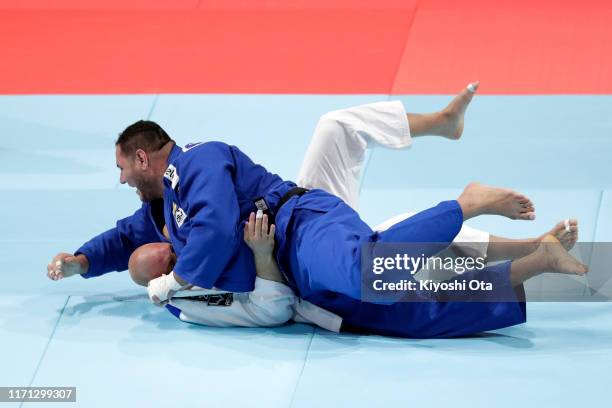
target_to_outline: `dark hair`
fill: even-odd
[[[173,141],[165,131],[156,123],[152,121],[140,120],[127,127],[119,136],[116,142],[116,146],[120,146],[123,154],[130,157],[137,149],[142,149],[148,153],[158,151],[169,142]]]

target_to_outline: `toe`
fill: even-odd
[[[472,94],[476,92],[480,84],[479,80],[468,84],[466,88]]]
[[[535,207],[531,206],[526,206],[522,208],[521,209],[520,213],[531,213],[535,212]]]

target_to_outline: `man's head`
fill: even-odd
[[[176,255],[172,250],[171,244],[166,243],[150,243],[142,246],[136,249],[130,257],[128,266],[131,277],[136,283],[143,286],[147,286],[150,280],[154,279],[164,274],[170,273],[173,269],[177,259]]]
[[[116,143],[116,158],[117,166],[120,170],[120,183],[125,183],[135,188],[142,201],[150,201],[163,196],[163,174],[167,166],[167,157],[174,142],[163,129],[155,122],[141,120],[127,127],[120,135]]]

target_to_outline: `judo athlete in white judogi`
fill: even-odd
[[[256,286],[252,255],[235,229],[254,207],[263,205],[275,212],[277,252],[276,258],[290,287],[302,298],[341,317],[344,329],[413,337],[454,336],[502,327],[523,322],[525,318],[524,307],[514,302],[483,305],[468,303],[443,306],[439,302],[429,305],[396,303],[389,306],[360,302],[359,261],[350,255],[358,254],[363,242],[437,242],[447,246],[460,231],[464,220],[483,214],[497,214],[516,219],[533,219],[533,204],[525,197],[512,191],[471,184],[457,200],[448,201],[400,222],[386,231],[375,232],[361,221],[353,209],[339,198],[323,190],[305,191],[257,166],[238,148],[215,142],[185,146],[181,151],[158,125],[151,122],[137,122],[124,131],[117,143],[117,164],[122,171],[120,180],[136,187],[144,203],[142,208],[133,215],[118,222],[116,227],[96,237],[81,247],[75,254],[57,254],[48,267],[48,277],[55,279],[78,273],[85,277],[95,277],[113,270],[126,270],[129,258],[137,247],[147,243],[170,241],[178,257],[171,273],[152,280],[148,284],[149,295],[156,304],[165,303],[178,290],[190,285],[232,292],[252,292]],[[402,108],[368,107],[356,111],[363,115],[365,126],[355,121],[355,131],[364,135],[385,134],[387,130],[380,119],[372,122],[378,126],[368,129],[368,112],[395,110],[401,140],[427,133],[439,134],[451,138],[460,136],[463,125],[463,114],[471,96],[471,91],[464,91],[442,112],[429,115],[406,115]],[[541,260],[562,258],[567,262],[553,264],[567,273],[584,273],[583,266],[571,260],[557,239],[551,236],[560,249],[550,254],[540,253],[533,259],[528,256],[513,265],[505,264],[493,276],[508,295],[514,296],[513,288],[543,268]],[[352,134],[352,122],[344,123],[333,113],[324,116],[320,123],[342,128]],[[170,240],[161,234],[164,222]],[[531,242],[524,247],[532,250],[537,243]]]
[[[358,208],[359,179],[367,148],[379,147],[401,149],[409,147],[412,142],[408,117],[401,102],[393,101],[372,104],[331,112],[322,117],[314,133],[299,173],[298,184],[312,189],[320,188],[340,197],[353,208]],[[274,235],[274,230],[268,233],[267,223],[258,219],[249,221],[250,228],[257,231],[260,238],[251,240],[249,245],[256,254],[255,259],[264,258],[265,262],[257,262],[257,276],[254,291],[245,293],[227,293],[206,291],[198,287],[179,292],[169,300],[168,309],[183,321],[214,326],[272,326],[285,323],[289,319],[317,324],[326,329],[336,331],[340,329],[342,319],[334,314],[296,297],[288,286],[282,283],[283,279],[270,257],[272,252],[269,237]],[[169,247],[162,244],[151,244],[139,249],[130,259],[130,271],[141,276],[142,283],[172,270],[172,266],[159,260],[169,256],[157,254],[171,251]],[[486,258],[491,235],[486,232],[471,228],[464,224],[453,243],[454,254]],[[494,259],[513,259],[508,250],[530,252],[537,238],[526,240],[512,240],[493,236]],[[561,223],[551,231],[570,248],[575,241],[576,233]],[[383,231],[415,213],[403,213],[375,227],[375,231]],[[255,233],[245,234],[246,240]],[[528,247],[519,250],[520,245]],[[508,241],[516,245],[508,246]]]

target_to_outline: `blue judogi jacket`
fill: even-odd
[[[168,167],[164,176],[164,197],[163,210],[165,222],[178,260],[173,271],[191,284],[206,288],[216,288],[236,292],[253,291],[256,273],[252,253],[243,241],[243,225],[250,212],[256,210],[252,200],[263,196],[271,207],[275,208],[282,195],[295,186],[292,182],[285,181],[255,163],[236,147],[219,142],[188,144],[184,149],[174,145],[168,159]],[[167,242],[154,221],[151,203],[143,203],[142,207],[132,215],[117,222],[116,227],[93,238],[76,251],[87,256],[89,263],[88,273],[82,276],[86,278],[98,276],[111,271],[119,271],[127,269],[129,257],[135,249],[144,244],[154,242]]]

